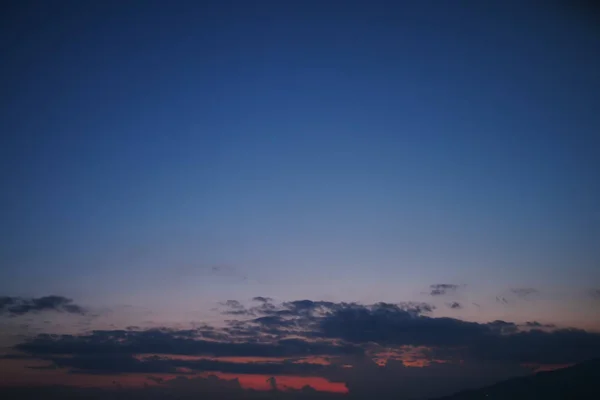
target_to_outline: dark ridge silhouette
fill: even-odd
[[[551,371],[539,372],[534,375],[510,379],[481,389],[463,391],[450,396],[440,398],[436,400],[465,400],[484,399],[489,400],[504,399],[519,400],[524,399],[559,400],[600,399],[600,358],[581,363],[574,366]]]

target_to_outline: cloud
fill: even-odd
[[[253,315],[252,311],[244,309],[239,309],[237,310],[227,310],[222,312],[222,314],[227,315],[235,315],[239,316],[248,315]]]
[[[508,304],[508,302],[506,298],[505,297],[497,296],[496,297],[496,302],[503,304]]]
[[[41,334],[17,345],[14,349],[27,353],[40,356],[52,354],[72,355],[135,354],[204,355],[218,357],[230,356],[247,357],[291,357],[311,354],[330,355],[358,354],[362,353],[362,349],[354,345],[340,345],[329,343],[315,343],[302,340],[277,340],[270,342],[260,342],[254,331],[249,330],[248,334],[255,334],[245,341],[223,334],[228,341],[204,340],[197,330],[175,330],[163,328],[153,328],[151,329],[134,331],[128,330],[96,330],[89,334],[79,335],[59,335]]]
[[[447,303],[447,306],[452,309],[461,309],[462,307],[462,305],[458,302],[454,301],[456,302],[453,302]]]
[[[539,322],[535,321],[527,321],[524,325],[525,327],[538,328],[554,328],[557,327],[553,324],[543,324]]]
[[[518,332],[519,328],[517,324],[511,322],[507,322],[502,320],[496,320],[485,324],[493,333],[498,334],[512,334]]]
[[[268,297],[257,296],[252,299],[254,301],[266,303],[268,302],[272,302],[273,300],[272,298]]]
[[[144,360],[140,360],[129,354],[109,354],[85,354],[73,356],[65,356],[43,357],[42,359],[52,362],[54,366],[61,368],[67,368],[72,372],[81,372],[101,374],[143,373],[176,373],[177,369],[175,365],[163,362],[159,359],[155,359],[149,358]]]
[[[227,300],[227,301],[219,303],[222,306],[226,307],[227,309],[221,312],[224,315],[236,315],[240,316],[247,315],[254,315],[253,311],[245,308],[246,307],[236,300]]]
[[[313,376],[327,367],[325,365],[307,362],[300,363],[288,361],[256,362],[231,362],[212,359],[181,359],[164,356],[150,356],[141,358],[128,354],[88,354],[84,355],[78,355],[43,357],[42,359],[52,362],[51,366],[46,366],[42,368],[68,368],[71,373],[117,374],[140,373],[175,373],[182,374],[182,368],[190,373],[215,372],[238,374],[281,375],[304,376]]]
[[[228,265],[215,265],[210,267],[210,271],[212,274],[225,275],[232,275],[236,273],[236,269],[232,266]]]
[[[235,309],[243,309],[244,307],[239,301],[235,300],[228,300],[219,304]]]
[[[533,288],[515,288],[511,289],[511,292],[521,298],[526,298],[533,294],[538,293],[538,290],[537,290]]]
[[[139,370],[145,373],[170,371],[174,368],[187,368],[191,370],[241,373],[249,368],[264,374],[311,373],[320,368],[256,363],[251,366],[212,361],[175,361],[162,359],[168,355],[207,356],[216,358],[229,356],[287,358],[314,356],[362,358],[367,354],[371,357],[384,347],[402,353],[408,348],[427,348],[422,354],[429,360],[483,362],[562,364],[577,362],[600,355],[600,333],[571,329],[557,329],[553,326],[534,321],[521,324],[499,320],[485,323],[471,322],[453,318],[430,316],[433,306],[426,303],[378,303],[367,305],[355,303],[300,300],[280,303],[263,303],[254,310],[256,317],[243,320],[230,320],[225,327],[218,328],[204,325],[194,329],[180,330],[164,328],[119,330],[99,330],[79,335],[36,335],[15,346],[16,350],[75,369],[92,370],[94,364],[99,371],[120,369]],[[161,357],[147,360],[131,359],[134,355],[153,354]],[[105,359],[109,355],[113,355],[116,359]],[[228,302],[236,308],[237,302]],[[306,372],[297,368],[310,368]]]
[[[235,330],[237,334],[252,335],[268,335],[272,337],[281,338],[292,335],[303,336],[313,339],[322,337],[319,328],[319,322],[326,316],[341,310],[357,310],[365,307],[370,310],[391,311],[401,311],[413,316],[428,313],[436,309],[432,304],[415,302],[387,303],[382,302],[367,306],[354,303],[337,303],[325,301],[297,300],[276,305],[268,303],[268,307],[261,306],[251,309],[253,315],[261,315],[257,318],[243,321],[236,320],[230,321],[231,329]]]
[[[356,307],[341,309],[320,320],[319,326],[321,335],[328,338],[339,338],[352,343],[361,343],[374,342],[385,345],[443,346],[464,345],[489,331],[486,325],[449,318],[433,318],[401,309]]]
[[[384,346],[425,346],[435,349],[450,350],[449,354],[456,351],[449,360],[470,359],[481,361],[501,361],[523,363],[563,363],[578,362],[596,356],[600,356],[600,333],[588,332],[583,330],[567,329],[543,330],[530,325],[527,331],[514,322],[498,321],[479,323],[444,317],[432,317],[393,305],[381,303],[373,306],[349,305],[339,305],[320,317],[314,317],[311,336],[329,339],[335,339],[358,345],[374,343]]]
[[[10,316],[19,316],[27,314],[48,311],[64,312],[68,313],[81,315],[85,314],[85,309],[78,305],[73,303],[73,300],[60,296],[51,295],[37,298],[28,298],[4,296],[0,296],[0,314],[6,314]]]
[[[397,311],[401,310],[409,313],[418,314],[434,311],[435,307],[429,303],[417,302],[411,302],[389,303],[381,302],[370,305],[363,305],[356,303],[347,303],[345,302],[337,303],[326,301],[299,300],[297,301],[285,302],[279,307],[273,307],[263,312],[267,314],[286,316],[313,316],[322,315],[346,309],[359,309],[365,307],[374,310],[390,310]]]
[[[449,292],[453,292],[457,290],[459,286],[455,284],[432,284],[434,285],[430,285],[430,293],[428,293],[432,296],[438,296],[447,294]]]
[[[589,292],[589,293],[592,298],[600,300],[600,289],[591,289]]]

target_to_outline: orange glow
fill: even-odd
[[[379,351],[371,354],[372,358],[375,363],[380,366],[385,366],[389,360],[400,361],[407,367],[414,367],[418,368],[427,367],[434,363],[449,363],[452,361],[431,359],[424,356],[424,351],[428,349],[425,347],[402,346],[402,347],[394,349],[389,348],[384,351]]]
[[[293,363],[305,363],[310,364],[327,365],[331,365],[331,363],[328,358],[324,357],[312,356],[314,357],[308,357],[293,361],[295,362]]]
[[[149,380],[147,374],[98,375],[92,374],[69,374],[67,369],[32,369],[27,367],[35,366],[39,367],[47,365],[46,361],[26,360],[1,360],[0,365],[0,386],[39,385],[69,385],[81,387],[102,387],[106,388],[118,386],[134,388],[148,385],[153,386],[158,384]],[[294,389],[300,389],[306,385],[311,385],[315,390],[342,393],[346,393],[347,389],[343,383],[331,382],[321,377],[275,376],[279,390]],[[200,374],[185,374],[189,378],[214,375],[222,379],[230,379],[238,378],[243,389],[268,390],[272,389],[266,381],[271,375],[236,374],[230,374],[215,372],[208,372]],[[152,374],[153,377],[161,378],[165,381],[177,378],[178,374]]]
[[[331,382],[321,377],[278,376],[275,376],[278,388],[285,390],[285,388],[300,389],[306,385],[309,385],[319,391],[323,391],[341,393],[349,392],[344,383],[336,382]],[[245,375],[218,373],[208,373],[201,376],[215,375],[222,379],[238,379],[243,388],[247,389],[264,390],[270,390],[271,386],[266,380],[272,376],[268,375]]]

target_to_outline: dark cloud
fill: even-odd
[[[508,302],[506,298],[500,296],[496,296],[496,302],[503,304],[508,304]]]
[[[228,300],[219,304],[229,307],[233,309],[243,309],[244,307],[239,301],[235,300]]]
[[[257,296],[252,299],[254,301],[266,303],[268,302],[272,302],[273,300],[272,298],[268,297]]]
[[[226,356],[249,357],[304,357],[308,356],[361,357],[366,353],[372,354],[375,348],[408,348],[426,347],[428,352],[423,354],[430,359],[453,361],[524,363],[550,363],[554,364],[578,362],[594,356],[600,356],[600,333],[569,329],[557,329],[553,326],[534,321],[521,324],[498,320],[487,323],[470,322],[448,317],[433,317],[428,314],[434,308],[426,303],[378,303],[370,305],[304,300],[297,300],[279,304],[265,303],[257,308],[255,318],[227,321],[227,326],[220,328],[203,325],[195,329],[179,330],[160,328],[141,330],[100,330],[80,335],[37,335],[17,345],[15,349],[28,355],[47,359],[67,367],[92,370],[84,363],[96,363],[99,371],[120,367],[124,369],[141,369],[146,373],[169,370],[175,367],[183,367],[183,361],[145,360],[129,360],[135,354]],[[184,367],[196,370],[240,371],[251,367],[201,361]],[[283,374],[281,367],[299,374],[295,367],[254,364],[252,368],[274,374]],[[122,358],[120,362],[109,364],[115,360],[103,359],[108,355]],[[63,360],[64,356],[70,356],[73,361]]]
[[[435,306],[428,303],[410,302],[403,302],[397,304],[400,309],[414,314],[420,314],[429,313],[435,310]],[[377,304],[383,304],[382,302]]]
[[[357,307],[341,309],[322,318],[319,322],[320,333],[326,338],[339,338],[352,343],[364,343],[373,342],[388,345],[443,346],[448,345],[463,345],[487,332],[489,328],[481,324],[449,318],[433,318],[399,308],[388,307],[382,308]]]
[[[526,363],[570,363],[600,356],[600,333],[571,329],[535,329],[524,330],[515,323],[503,321],[495,321],[488,323],[469,322],[451,318],[436,318],[423,315],[416,315],[404,310],[391,307],[380,308],[356,307],[339,309],[319,319],[316,334],[331,339],[335,338],[356,344],[376,343],[386,346],[425,346],[437,349],[453,350],[461,349],[450,358]]]
[[[2,354],[4,355],[0,355],[0,360],[4,359],[11,360],[26,359],[30,359],[34,358],[30,355],[20,354]]]
[[[296,325],[294,320],[287,320],[279,316],[262,316],[251,321],[264,326],[269,326],[288,327]]]
[[[543,324],[539,322],[535,321],[529,321],[524,324],[525,327],[536,328],[554,328],[557,327],[553,324]]]
[[[327,366],[305,362],[276,361],[272,362],[228,362],[211,359],[185,360],[160,356],[152,356],[140,358],[127,354],[94,354],[88,355],[43,357],[43,359],[53,363],[40,368],[67,368],[72,373],[116,374],[137,373],[182,373],[181,367],[194,373],[207,372],[216,372],[240,374],[283,375],[306,376],[312,376],[324,370]]]
[[[4,296],[0,297],[0,314],[5,314],[11,316],[19,316],[32,313],[47,311],[53,311],[84,315],[86,311],[80,306],[73,303],[73,300],[60,296],[53,295],[36,298],[28,298]]]
[[[298,300],[284,303],[266,308],[261,307],[253,310],[254,314],[263,314],[259,318],[243,321],[230,321],[230,324],[235,324],[235,328],[241,330],[245,334],[267,334],[277,338],[283,338],[290,335],[304,336],[314,339],[323,337],[319,325],[321,320],[325,317],[341,310],[359,310],[363,308],[370,310],[382,312],[388,311],[393,312],[401,311],[409,315],[414,316],[432,312],[435,307],[427,303],[405,302],[395,304],[382,302],[367,306],[354,303],[336,303],[324,301]]]
[[[346,303],[344,302],[338,303],[323,301],[299,300],[297,301],[285,302],[279,307],[274,306],[264,310],[260,310],[263,314],[285,316],[322,316],[334,312],[346,309],[359,309],[365,307],[375,310],[402,310],[410,313],[419,314],[433,311],[436,308],[431,304],[419,302],[411,302],[389,303],[381,302],[368,306],[363,305],[356,303]]]
[[[266,314],[264,315],[270,314],[274,312],[279,309],[279,307],[270,302],[263,302],[258,306],[252,307],[249,311],[253,314]]]
[[[326,366],[319,364],[304,362],[298,363],[285,361],[283,362],[260,362],[238,363],[204,359],[195,361],[183,360],[162,360],[168,364],[173,364],[178,367],[184,367],[199,372],[217,372],[239,374],[281,375],[306,376],[312,376],[324,370]]]
[[[76,373],[80,372],[102,374],[141,373],[176,373],[177,369],[175,365],[163,362],[159,359],[149,358],[141,360],[129,354],[87,354],[64,357],[66,356],[44,357],[43,359],[50,361],[57,367],[62,368],[67,368],[72,372]]]
[[[242,305],[239,301],[235,300],[227,300],[227,301],[219,303],[222,306],[228,308],[220,313],[227,315],[245,316],[244,315],[250,316],[254,315],[253,310],[246,309],[244,305]]]
[[[435,296],[444,295],[450,292],[456,291],[458,289],[458,285],[454,284],[432,284],[434,285],[430,285],[430,295]]]
[[[591,289],[589,292],[590,296],[592,296],[592,298],[600,300],[600,289]]]
[[[252,357],[291,357],[312,354],[328,355],[358,354],[363,352],[359,347],[352,345],[339,345],[328,343],[314,343],[301,340],[297,341],[281,340],[268,343],[260,343],[255,337],[245,341],[241,341],[237,338],[225,336],[229,341],[203,340],[196,330],[182,330],[160,329],[155,328],[141,331],[115,330],[98,330],[86,335],[58,335],[40,334],[29,340],[16,346],[16,350],[40,356],[49,354],[78,355],[124,354],[128,355],[141,354],[205,355],[219,357],[225,356]],[[250,330],[250,334],[255,333]]]
[[[461,309],[462,307],[462,305],[458,302],[449,302],[451,303],[447,303],[447,306],[452,309]]]
[[[533,288],[514,288],[510,290],[512,291],[511,292],[519,297],[524,298],[526,298],[533,294],[538,293],[538,290],[537,290]]]
[[[215,265],[210,268],[211,273],[214,274],[225,274],[229,275],[233,274],[237,271],[236,270],[233,266],[227,265]]]
[[[518,332],[519,328],[517,324],[511,322],[507,322],[502,320],[496,320],[485,324],[493,333],[498,334],[512,334]]]
[[[18,298],[6,296],[0,296],[0,310],[2,310],[8,307],[13,305],[17,303]]]
[[[254,315],[252,311],[250,310],[242,309],[239,309],[235,310],[227,310],[222,312],[222,314],[227,315],[234,315],[238,316],[249,315]]]

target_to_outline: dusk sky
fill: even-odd
[[[425,398],[523,373],[525,365],[569,365],[600,353],[600,36],[595,19],[580,8],[522,1],[206,1],[26,1],[4,3],[0,25],[0,301],[0,385],[61,383],[75,386],[124,384],[166,386],[175,376],[197,379],[208,371],[223,379],[238,378],[242,388],[270,389],[266,379],[275,376],[279,390],[310,385],[316,390],[361,393],[378,384],[391,392],[400,373],[417,380],[470,376],[432,392],[406,384],[407,398]],[[359,377],[371,374],[382,382],[376,384]],[[480,381],[472,377],[487,368]]]

